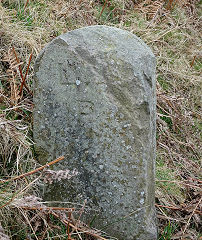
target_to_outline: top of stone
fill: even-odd
[[[93,54],[98,52],[102,55],[102,52],[111,52],[118,47],[119,50],[117,54],[127,55],[129,62],[137,61],[137,54],[138,58],[142,56],[148,55],[155,58],[155,57],[151,49],[138,37],[134,34],[125,30],[114,27],[102,25],[93,25],[95,26],[90,26],[77,29],[66,33],[59,36],[52,41],[42,50],[37,59],[40,60],[40,58],[46,50],[50,45],[58,43],[62,44],[61,39],[63,42],[63,44],[67,44],[71,49],[79,48],[80,45],[82,48],[86,45],[89,52]],[[133,54],[136,53],[136,56]],[[36,63],[37,65],[37,60]]]

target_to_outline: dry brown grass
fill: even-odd
[[[21,84],[21,80],[18,67],[12,59],[15,59],[11,51],[13,45],[20,60],[23,74],[25,74],[31,52],[33,52],[33,58],[28,73],[26,82],[28,89],[32,89],[33,62],[44,45],[60,34],[79,27],[97,24],[103,24],[118,27],[132,32],[139,36],[151,47],[157,58],[157,170],[156,199],[160,233],[159,239],[199,239],[201,226],[200,218],[201,214],[201,151],[201,46],[201,7],[198,0],[175,1],[151,0],[140,1],[130,0],[111,0],[107,1],[75,0],[68,1],[62,0],[53,1],[37,0],[30,1],[2,0],[0,4],[0,109],[0,124],[1,178],[19,175],[36,168],[36,164],[33,158],[31,148],[32,142],[31,137],[32,97],[24,87],[23,94],[19,99],[19,88]],[[10,204],[0,210],[2,218],[10,221],[5,221],[4,227],[8,234],[12,235],[11,220],[18,221],[25,227],[17,228],[19,232],[13,238],[17,235],[28,234],[35,234],[35,230],[52,231],[59,226],[58,234],[63,228],[55,218],[51,224],[46,215],[40,211],[20,209],[12,211],[11,207],[14,200],[26,197],[27,191],[36,192],[34,178],[30,178],[27,182],[22,180],[20,184],[11,184],[1,196],[1,200],[6,193],[12,200]],[[20,196],[15,196],[14,192],[23,191]],[[49,239],[50,235],[44,235],[44,239]],[[23,11],[26,3],[26,9]]]

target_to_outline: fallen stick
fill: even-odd
[[[50,166],[64,159],[64,156],[62,156],[58,158],[40,167],[36,169],[21,175],[17,176],[16,177],[5,180],[1,180],[0,183],[1,185],[1,183],[5,183],[17,180],[33,174],[44,169],[45,168]]]
[[[47,206],[41,207],[34,207],[20,206],[20,208],[27,210],[38,210],[53,211],[51,210],[58,211],[67,211],[71,212],[75,210],[75,208],[69,208],[55,207],[45,207]]]
[[[75,226],[71,223],[69,221],[65,220],[62,219],[61,221],[66,224],[75,229],[87,234],[92,236],[98,239],[103,240],[107,240],[107,239],[102,237],[95,233],[93,233],[87,230],[83,230],[82,228]],[[51,212],[52,215],[60,219],[60,216],[53,212]]]

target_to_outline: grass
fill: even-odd
[[[38,167],[37,163],[34,159],[32,148],[32,97],[27,90],[23,87],[23,95],[21,99],[16,99],[20,84],[20,78],[14,67],[11,74],[7,72],[11,67],[8,57],[10,56],[9,50],[14,46],[19,58],[23,62],[21,66],[23,74],[25,74],[31,52],[33,52],[33,58],[28,73],[26,82],[28,89],[32,90],[34,60],[44,46],[54,38],[63,33],[80,27],[98,24],[114,26],[130,31],[140,37],[151,47],[157,58],[157,141],[156,186],[156,199],[159,230],[159,240],[166,239],[200,239],[200,206],[196,206],[201,200],[201,124],[201,56],[200,19],[202,11],[200,1],[191,0],[187,1],[179,1],[168,9],[169,0],[162,6],[163,0],[156,1],[108,0],[104,7],[105,1],[75,0],[68,1],[60,0],[53,1],[49,0],[30,0],[25,9],[25,2],[14,0],[2,0],[0,4],[0,125],[0,169],[1,179],[22,174]],[[14,207],[14,200],[23,199],[29,194],[37,194],[37,174],[17,181],[10,182],[6,188],[2,187],[0,194],[1,206],[6,199],[13,200],[0,210],[3,227],[8,235],[15,239],[24,239],[29,235],[36,239],[35,233],[42,237],[41,232],[48,230],[43,239],[50,239],[52,233],[59,237],[60,230],[53,228],[60,225],[50,221],[48,215],[44,214],[35,221],[30,220],[35,216],[40,215],[40,211],[29,211]],[[12,199],[15,193],[19,194]],[[20,224],[15,226],[17,220]],[[37,221],[41,226],[36,226]],[[64,226],[61,220],[57,220]]]
[[[171,238],[177,227],[177,225],[173,225],[169,222],[167,226],[165,228],[163,232],[161,237],[158,238],[158,240],[163,240],[167,239],[167,240],[171,239]]]

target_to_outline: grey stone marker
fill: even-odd
[[[87,198],[87,205],[91,206],[94,212],[86,215],[87,223],[96,215],[94,222],[96,227],[121,240],[151,240],[156,239],[156,232],[154,202],[154,172],[155,150],[155,107],[156,103],[155,90],[155,56],[143,41],[131,33],[117,28],[105,26],[91,26],[69,32],[56,38],[44,48],[38,57],[35,64],[34,123],[34,139],[36,144],[35,148],[41,163],[53,160],[64,154],[66,159],[56,165],[54,169],[77,169],[80,174],[69,181],[65,180],[45,186],[44,199],[51,200],[67,201],[83,203]]]

